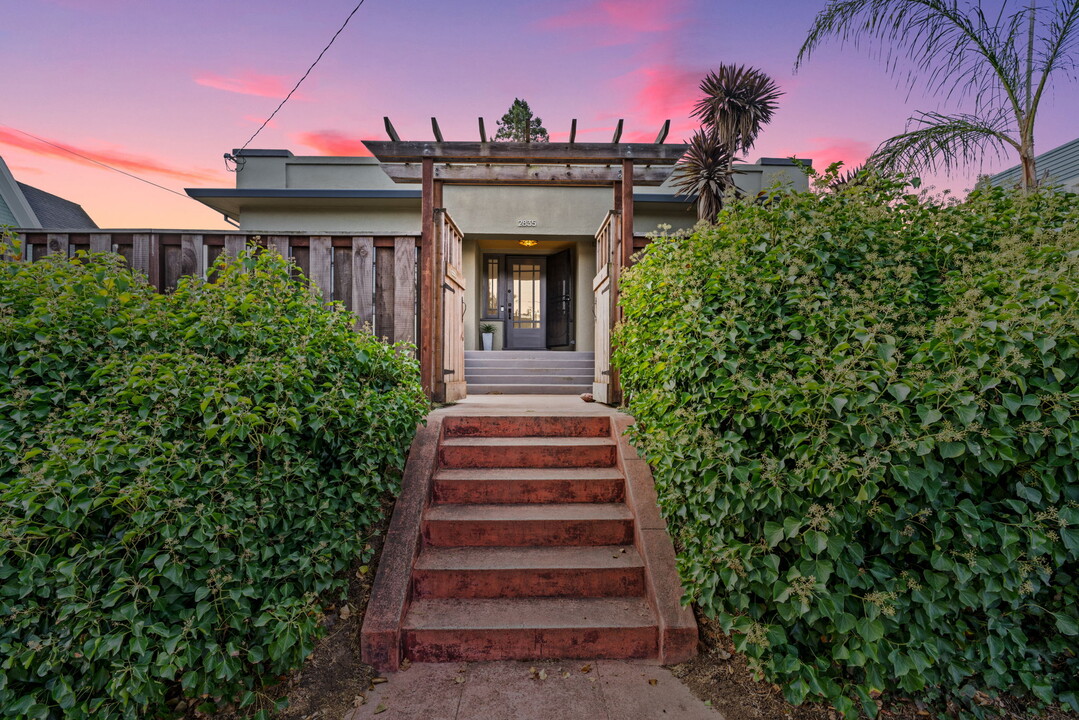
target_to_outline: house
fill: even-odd
[[[26,229],[40,229],[87,230],[98,229],[97,225],[80,205],[26,184],[16,181],[5,162],[0,157],[0,226],[6,225]]]
[[[1050,184],[1072,192],[1079,192],[1079,137],[1060,146],[1039,155],[1035,156],[1035,170],[1040,181],[1045,180]],[[1013,187],[1021,184],[1022,174],[1021,166],[1017,165],[989,178],[989,183],[999,187]]]
[[[452,399],[466,392],[463,380],[456,390],[445,387],[453,360],[435,361],[460,343],[470,392],[595,392],[601,401],[617,398],[617,379],[608,366],[609,332],[617,320],[617,277],[655,230],[693,227],[697,219],[692,199],[676,194],[670,178],[686,146],[661,143],[574,143],[401,142],[388,124],[391,142],[366,141],[374,157],[294,156],[289,150],[237,150],[236,188],[188,188],[187,194],[234,221],[245,234],[294,232],[363,235],[407,234],[420,235],[420,326],[416,334],[426,386],[436,398]],[[778,183],[806,189],[806,176],[791,160],[764,158],[755,164],[738,166],[737,185],[752,195]],[[480,327],[495,327],[494,353],[480,353]],[[434,237],[441,232],[457,237],[458,249]]]

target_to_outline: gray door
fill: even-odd
[[[542,256],[508,256],[507,261],[507,302],[508,314],[506,326],[506,349],[546,349],[546,310],[545,306],[546,294],[546,258]]]

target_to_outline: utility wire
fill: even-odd
[[[152,181],[97,160],[77,152],[65,146],[50,141],[20,129],[9,126],[11,129],[42,143],[63,151],[87,161],[105,168],[119,173],[139,181],[153,186],[189,200],[194,200],[194,198]]]
[[[352,18],[363,4],[366,0],[360,0],[314,61],[303,75],[271,114],[235,154],[238,156],[255,138],[269,123],[296,91],[329,49],[338,37],[344,30]]]

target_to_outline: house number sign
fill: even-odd
[[[538,223],[537,219],[517,219],[517,227],[537,227]]]

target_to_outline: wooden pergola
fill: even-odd
[[[671,122],[666,120],[653,143],[621,143],[623,121],[619,119],[611,143],[576,143],[576,120],[572,121],[568,142],[493,142],[486,134],[483,119],[479,119],[479,142],[445,142],[436,118],[431,118],[434,141],[402,141],[388,117],[384,119],[389,141],[363,141],[387,174],[395,182],[421,184],[421,219],[419,317],[418,343],[423,385],[429,396],[436,401],[455,400],[455,392],[447,387],[445,377],[452,372],[436,360],[445,355],[446,342],[456,342],[456,338],[447,338],[443,308],[444,272],[451,271],[453,250],[447,250],[436,236],[448,219],[443,204],[444,184],[613,187],[613,212],[620,217],[618,241],[610,243],[610,326],[618,322],[617,289],[621,270],[629,265],[633,250],[633,187],[662,185],[689,146],[665,143]],[[612,402],[620,401],[616,371],[611,371]]]

